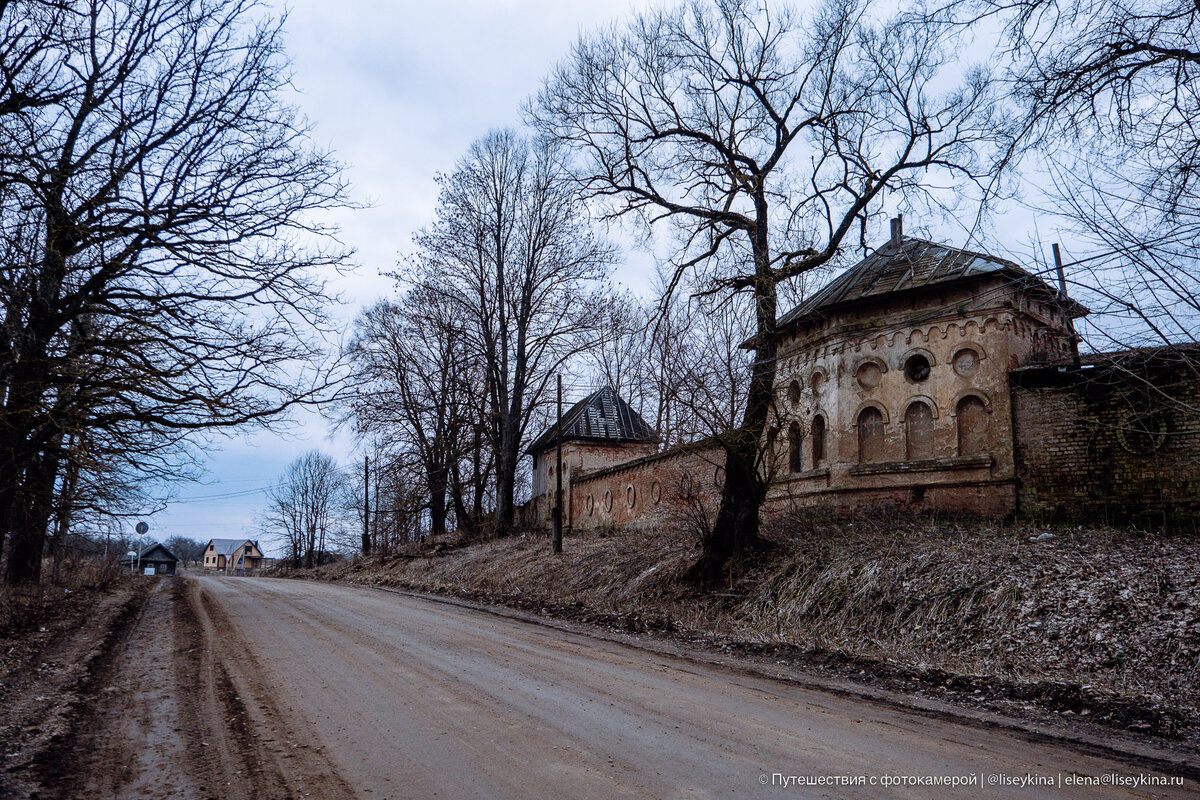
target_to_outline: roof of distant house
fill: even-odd
[[[238,549],[248,543],[253,544],[257,549],[257,544],[253,540],[245,539],[211,539],[209,543],[215,546],[215,552],[219,555],[231,555]]]
[[[124,563],[128,563],[134,560],[170,560],[179,561],[178,557],[173,554],[166,546],[157,542],[153,542],[143,548],[134,559],[126,557],[121,560]],[[155,550],[160,550],[168,558],[149,559]]]
[[[637,412],[610,387],[604,387],[575,404],[563,414],[561,421],[564,440],[596,440],[614,442],[657,442],[658,438],[654,431]],[[542,433],[528,448],[528,452],[535,452],[554,443],[559,426],[555,423]]]
[[[889,241],[780,318],[777,325],[781,328],[835,306],[869,298],[946,283],[967,277],[991,273],[1004,274],[1017,281],[1026,282],[1029,288],[1038,288],[1057,296],[1056,290],[1038,277],[1011,261],[991,255],[944,245],[918,238],[900,236]],[[1081,305],[1069,299],[1072,316],[1083,316],[1089,312]]]

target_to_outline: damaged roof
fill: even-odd
[[[653,430],[638,413],[631,408],[611,387],[604,387],[578,402],[563,414],[561,421],[564,440],[594,440],[614,442],[655,442],[659,439]],[[553,443],[557,436],[558,424],[551,426],[533,441],[526,452],[534,453]]]
[[[901,236],[889,241],[863,260],[840,275],[807,300],[780,318],[777,327],[782,328],[830,307],[867,298],[944,283],[975,275],[991,273],[1005,273],[1055,294],[1055,290],[1039,278],[1013,262],[999,257],[953,247],[917,238]],[[1077,303],[1067,300],[1074,306],[1072,316],[1083,316],[1088,310]]]

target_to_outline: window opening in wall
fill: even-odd
[[[1134,412],[1125,413],[1118,424],[1118,437],[1125,449],[1136,455],[1151,455],[1162,447],[1167,438],[1168,428],[1166,417],[1160,412]]]
[[[802,452],[803,436],[801,428],[797,422],[792,422],[789,427],[788,432],[788,445],[789,449],[788,464],[790,472],[795,473],[802,471]]]
[[[931,408],[924,402],[917,401],[909,405],[905,415],[905,430],[906,456],[908,460],[921,460],[933,458],[934,454],[933,439],[933,416]]]
[[[825,458],[825,442],[826,424],[823,416],[819,415],[813,419],[811,434],[812,440],[812,466],[814,469],[820,466],[823,462]]]
[[[931,367],[927,358],[921,354],[915,354],[906,360],[905,365],[905,374],[908,379],[916,384],[925,381],[929,376],[931,372]]]
[[[825,382],[825,377],[823,373],[819,372],[815,372],[811,377],[810,381],[812,389],[815,395],[819,396]]]
[[[877,408],[867,407],[861,412],[858,418],[859,452],[859,463],[870,463],[884,460],[884,422],[882,413]]]
[[[765,448],[765,460],[768,468],[773,468],[776,460],[776,448],[778,444],[778,437],[779,429],[773,426],[767,433]]]
[[[952,360],[952,365],[955,372],[959,375],[965,377],[969,377],[977,372],[980,360],[979,355],[974,349],[968,348],[964,348],[956,353]]]
[[[984,402],[978,397],[970,395],[961,399],[956,408],[956,415],[958,439],[958,452],[960,456],[967,456],[982,453],[986,450],[988,414]]]
[[[788,390],[788,396],[789,402],[794,409],[801,402],[802,391],[799,382],[793,379]]]

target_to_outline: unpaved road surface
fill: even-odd
[[[1196,797],[1199,786],[1189,777],[1182,787],[1060,786],[1056,782],[1073,774],[1128,781],[1160,773],[996,730],[942,720],[607,641],[434,601],[350,586],[266,579],[204,578],[193,581],[191,607],[211,645],[198,662],[211,713],[231,714],[234,725],[215,746],[234,759],[221,777],[219,795],[387,798],[541,798]],[[883,780],[944,778],[952,775],[978,783],[954,790],[923,785],[883,787]],[[865,780],[867,785],[797,786],[792,779]],[[1029,778],[1055,781],[1050,787],[1013,785]]]

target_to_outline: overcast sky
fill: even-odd
[[[345,243],[357,251],[357,271],[336,284],[348,303],[339,316],[348,323],[358,308],[391,292],[391,282],[382,276],[410,246],[412,234],[430,220],[436,197],[435,174],[449,171],[471,142],[493,128],[520,124],[520,106],[580,32],[617,20],[648,3],[617,0],[441,0],[437,3],[375,0],[295,0],[287,3],[286,42],[295,70],[296,103],[313,123],[315,142],[333,150],[346,167],[355,199],[371,206],[337,215]],[[293,458],[312,448],[324,449],[348,467],[353,444],[347,435],[333,435],[323,420],[304,416],[293,436],[257,435],[216,441],[210,451],[204,484],[178,486],[178,501],[149,519],[152,538],[163,539],[179,534],[203,541],[212,538],[256,537],[255,518],[267,488]],[[627,269],[618,278],[639,289],[648,281],[644,267]]]

